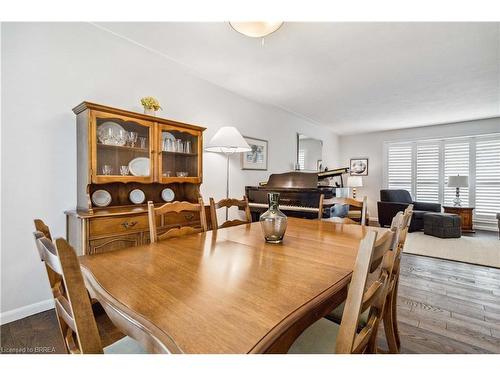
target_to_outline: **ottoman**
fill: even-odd
[[[461,238],[461,223],[460,216],[455,214],[439,213],[426,213],[424,216],[424,234],[433,236],[441,238]]]

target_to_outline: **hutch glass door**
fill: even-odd
[[[95,118],[94,156],[93,161],[93,182],[102,183],[120,181],[125,182],[130,181],[145,182],[149,182],[153,180],[153,164],[150,157],[152,153],[153,140],[153,131],[152,124],[145,121],[102,113],[96,113]]]
[[[170,126],[162,126],[159,138],[159,150],[160,182],[167,182],[181,181],[188,182],[201,182],[200,174],[201,166],[200,149],[201,145],[200,134],[198,131],[193,131],[186,129],[180,130]]]

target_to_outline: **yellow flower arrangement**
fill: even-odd
[[[156,98],[150,96],[148,97],[141,98],[141,102],[142,106],[146,109],[151,109],[155,111],[162,110],[162,109],[159,102]]]

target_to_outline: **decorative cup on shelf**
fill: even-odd
[[[191,141],[186,141],[185,144],[184,148],[184,152],[189,154],[190,152],[191,154]]]
[[[131,147],[135,147],[135,145],[138,139],[138,133],[136,132],[132,132],[132,131],[128,133],[128,140]]]
[[[128,166],[120,166],[120,174],[123,176],[127,176],[129,174],[129,170]]]
[[[111,175],[112,173],[112,169],[111,165],[103,165],[102,169],[103,175]]]
[[[164,151],[170,152],[174,151],[174,144],[172,139],[168,138],[166,139],[165,140]]]
[[[188,176],[188,172],[184,171],[178,171],[180,172],[176,172],[177,177],[186,177]]]
[[[126,144],[128,137],[128,132],[122,129],[119,129],[116,136],[116,143],[119,145]]]
[[[287,217],[279,209],[279,201],[280,193],[272,192],[268,193],[268,197],[269,209],[260,216],[260,220],[261,226],[266,242],[273,243],[281,243],[283,239],[286,230],[287,224]]]
[[[166,171],[164,172],[163,172],[162,176],[165,177],[171,177],[172,173],[171,171]]]
[[[146,149],[146,137],[139,137],[140,148],[142,149]]]
[[[179,152],[180,153],[184,152],[183,148],[183,144],[181,139],[176,139],[175,144],[175,152]]]

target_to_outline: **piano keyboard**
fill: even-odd
[[[283,205],[279,204],[279,209],[283,211],[290,211],[311,212],[315,212],[315,213],[319,212],[319,208],[315,207],[292,206],[288,205]],[[250,202],[248,207],[263,208],[268,208],[268,204],[260,203],[254,203]]]

